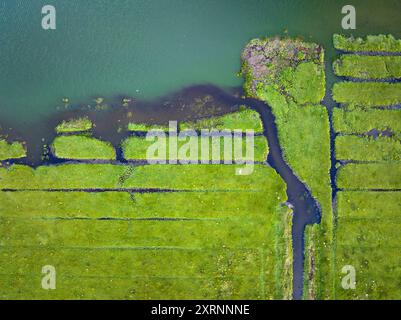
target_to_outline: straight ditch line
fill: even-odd
[[[0,249],[27,249],[50,250],[65,250],[98,251],[106,250],[119,251],[147,251],[145,250],[154,251],[204,251],[219,252],[246,251],[256,251],[260,247],[230,247],[228,246],[223,248],[221,247],[190,247],[168,246],[94,246],[90,247],[82,246],[49,246],[27,245],[15,246],[17,245],[0,245]]]
[[[337,191],[340,192],[401,192],[401,189],[359,189],[357,188],[358,189],[353,188],[355,189],[349,188],[351,189],[343,188],[338,188]]]
[[[379,56],[377,57],[384,56],[401,56],[401,52],[375,51],[348,51],[335,48],[335,50],[345,55],[351,55],[370,56]]]
[[[361,221],[378,221],[383,222],[383,217],[369,217],[351,216],[340,216],[338,217],[340,221],[348,222]],[[386,217],[384,222],[387,224],[388,223],[390,224],[395,223],[399,223],[401,220],[401,216],[395,216],[391,217]]]
[[[141,275],[123,276],[113,275],[109,276],[105,275],[92,275],[94,276],[86,275],[82,275],[80,274],[76,275],[67,273],[60,275],[61,278],[84,279],[123,279],[121,280],[128,279],[176,279],[189,280],[193,279],[202,280],[218,279],[237,278],[243,278],[256,279],[258,275],[242,275],[240,274],[232,276],[218,276],[214,275],[206,276],[161,276]],[[0,276],[6,276],[4,277],[15,276],[37,276],[37,273],[0,273]]]
[[[384,248],[380,245],[371,246],[367,245],[357,245],[343,244],[339,243],[338,245],[339,247],[348,248],[352,248],[357,250],[360,249],[376,249],[380,250],[387,249],[401,249],[401,246],[387,246]]]
[[[371,109],[382,110],[392,110],[397,111],[401,110],[401,103],[397,104],[391,105],[380,106],[376,106],[370,107]]]
[[[106,217],[101,217],[97,218],[85,217],[35,217],[29,216],[25,217],[17,216],[19,217],[13,216],[1,216],[0,220],[31,220],[36,221],[34,220],[43,221],[78,221],[164,221],[168,222],[181,221],[219,221],[232,220],[232,218],[184,218],[186,217],[178,218],[159,217],[147,218],[128,218]]]
[[[191,248],[189,247],[167,246],[94,246],[90,247],[80,246],[48,246],[26,245],[18,246],[12,245],[7,246],[0,246],[0,248],[7,249],[14,249],[23,248],[28,249],[51,250],[65,250],[98,251],[106,250],[119,251],[131,250],[134,251],[146,250],[153,251],[175,251],[175,250],[179,251],[183,250],[184,251],[201,251],[205,249],[195,247]]]
[[[343,81],[345,81],[357,83],[397,83],[401,82],[401,78],[383,78],[375,79],[371,78],[367,79],[354,77],[345,76],[341,76],[337,75],[337,77],[342,78]]]
[[[261,262],[260,269],[259,282],[261,286],[261,295],[263,300],[267,299],[266,298],[265,289],[265,270],[264,249],[262,248],[260,248],[260,256]]]
[[[98,193],[106,192],[139,193],[137,194],[146,193],[205,193],[209,192],[216,193],[230,193],[241,192],[250,193],[261,192],[265,190],[259,189],[233,189],[229,190],[225,189],[205,189],[201,190],[197,189],[166,189],[148,188],[150,189],[142,188],[109,188],[111,189],[103,188],[72,188],[62,189],[64,188],[57,189],[49,188],[35,189],[23,188],[19,189],[11,188],[2,188],[0,192],[63,192],[67,193],[72,192]]]
[[[343,166],[344,166],[348,164],[389,164],[400,164],[401,166],[401,160],[359,160],[341,159],[342,158],[338,159],[335,161]]]
[[[331,260],[328,264],[329,266],[329,279],[331,283],[328,288],[331,288],[330,296],[336,297],[336,239],[337,217],[337,184],[336,179],[338,168],[336,168],[336,159],[335,144],[336,132],[334,127],[333,110],[338,104],[334,101],[331,93],[332,89],[329,84],[330,83],[326,81],[325,96],[323,103],[327,111],[329,123],[330,143],[330,169],[329,173],[330,177],[331,197],[331,214],[330,239],[328,239],[330,247],[330,251],[328,255]],[[331,63],[326,58],[325,67],[326,77],[330,74],[334,74]],[[319,291],[323,292],[325,289],[323,284],[317,284],[317,293],[319,296]],[[316,276],[317,271],[320,272],[319,267],[317,269],[315,265],[315,276],[321,282],[322,275]],[[319,254],[315,254],[318,258],[322,255],[321,251]]]
[[[349,133],[345,132],[335,132],[335,137],[350,137],[348,136],[354,137],[358,137],[365,138],[374,137],[370,134],[368,133],[371,131],[367,131],[367,132],[358,133],[358,132]],[[387,136],[386,138],[392,139],[395,141],[393,142],[398,142],[400,140],[395,137],[393,132],[391,132],[392,136]],[[382,137],[378,137],[379,140]],[[377,131],[380,132],[384,132],[382,131]],[[389,131],[391,130],[386,130]],[[376,139],[375,141],[377,141]]]

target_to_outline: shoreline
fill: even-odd
[[[293,172],[285,160],[280,145],[277,131],[273,114],[269,106],[263,102],[253,99],[242,99],[225,91],[218,87],[207,85],[209,86],[196,86],[185,89],[180,94],[185,96],[186,89],[192,94],[197,91],[213,97],[213,101],[223,102],[223,108],[226,112],[218,112],[218,115],[226,114],[236,109],[240,105],[245,105],[256,111],[260,114],[264,129],[263,135],[267,138],[269,146],[269,152],[266,164],[272,167],[283,179],[286,182],[288,202],[294,207],[294,214],[292,231],[293,253],[294,264],[292,268],[294,286],[293,289],[293,296],[296,300],[302,298],[303,279],[304,271],[304,231],[307,224],[316,223],[320,218],[320,210],[317,201],[313,199],[310,191]],[[111,137],[108,135],[111,131],[110,129],[103,131],[103,123],[97,123],[96,120],[100,119],[107,122],[108,126],[111,122],[106,112],[102,115],[107,119],[103,120],[100,115],[95,119],[88,117],[94,122],[93,136],[108,141],[122,141],[124,136],[129,136],[134,133],[115,130],[115,135]],[[51,157],[45,161],[40,161],[35,165],[53,165],[71,163],[84,163],[88,161],[76,161],[62,160]],[[208,115],[203,114],[199,118],[192,114],[194,120],[207,118],[217,116],[213,111]],[[121,165],[144,164],[130,161],[125,162],[117,161],[113,161],[116,163],[121,162]],[[65,114],[55,116],[51,122],[53,126]],[[17,163],[29,164],[29,155],[28,158],[14,161]],[[56,132],[48,132],[48,140],[56,136]],[[38,147],[33,146],[28,143],[28,151]],[[89,161],[92,163],[105,163],[105,161]],[[89,116],[79,112],[77,116]],[[45,143],[40,139],[39,145]],[[119,144],[115,145],[113,142],[114,147],[119,147]],[[114,111],[118,115],[120,110]]]

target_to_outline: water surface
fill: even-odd
[[[225,87],[241,85],[241,80],[237,75],[240,65],[240,51],[251,38],[287,33],[320,43],[326,47],[329,61],[334,56],[331,41],[332,33],[341,32],[341,8],[350,1],[316,0],[142,0],[50,0],[0,0],[0,124],[14,125],[30,130],[41,117],[56,113],[58,109],[64,107],[60,100],[67,96],[73,104],[93,104],[94,97],[103,96],[109,99],[123,95],[149,99],[155,98],[189,85],[209,83]],[[392,33],[400,38],[401,0],[352,0],[357,10],[357,36],[372,33]],[[41,7],[47,4],[55,5],[57,12],[57,30],[45,32],[41,27]]]

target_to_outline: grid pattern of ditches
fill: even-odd
[[[340,104],[333,112],[333,123],[336,134],[335,143],[335,154],[337,167],[336,180],[338,191],[336,195],[335,258],[336,279],[335,290],[335,297],[339,299],[396,299],[401,297],[401,256],[400,251],[401,209],[401,98],[401,89],[399,82],[394,76],[401,77],[401,56],[390,56],[385,53],[356,53],[343,53],[334,64],[335,73],[346,81],[337,83],[333,91],[334,97]],[[346,266],[354,266],[356,273],[356,289],[345,289],[342,284],[342,280],[349,271]]]

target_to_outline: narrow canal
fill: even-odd
[[[132,119],[127,119],[126,114],[131,113],[135,115],[134,119],[147,123],[168,123],[168,121],[181,121],[231,112],[237,110],[239,106],[246,105],[260,114],[264,128],[264,135],[267,139],[269,148],[267,163],[274,168],[286,183],[287,189],[288,202],[293,206],[294,213],[292,234],[293,242],[293,299],[302,299],[304,267],[304,231],[306,225],[320,222],[320,208],[310,192],[294,173],[284,159],[279,140],[274,116],[270,107],[262,101],[251,99],[243,99],[241,89],[236,89],[230,92],[211,85],[200,85],[186,88],[170,95],[153,101],[136,101],[128,107],[117,106],[119,98],[116,98],[116,106],[107,111],[98,111],[79,109],[61,112],[49,118],[42,120],[35,125],[36,130],[32,130],[28,133],[23,134],[23,128],[17,128],[9,133],[10,139],[16,139],[26,141],[28,149],[28,158],[14,162],[33,166],[58,164],[66,161],[57,159],[50,155],[43,159],[43,145],[50,145],[56,135],[54,131],[55,126],[62,120],[72,117],[88,116],[95,124],[93,135],[98,138],[111,142],[117,150],[121,152],[120,144],[130,133],[124,130],[118,130]],[[207,97],[208,103],[199,105],[200,97]],[[118,160],[121,161],[121,155]]]

